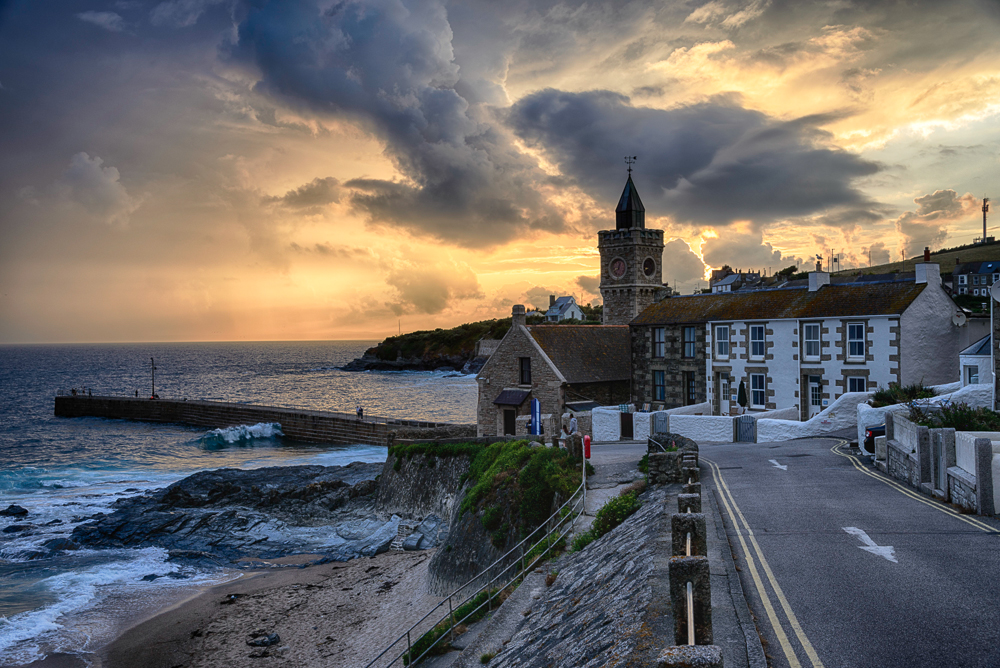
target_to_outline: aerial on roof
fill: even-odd
[[[808,291],[807,287],[788,287],[777,289],[670,297],[649,307],[632,321],[632,325],[643,325],[708,322],[734,320],[756,320],[860,316],[901,314],[927,285],[909,281],[891,282],[870,282],[826,285],[814,292]]]
[[[629,328],[623,325],[541,325],[528,327],[529,333],[569,383],[600,382],[629,379],[631,362]]]

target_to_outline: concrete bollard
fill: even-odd
[[[678,513],[687,513],[689,508],[691,513],[701,513],[701,496],[696,494],[680,494],[678,497]]]
[[[656,668],[723,668],[723,657],[720,647],[713,645],[682,645],[668,647],[657,657]]]
[[[675,644],[679,645],[688,644],[687,582],[691,582],[693,591],[694,637],[696,645],[711,645],[713,641],[712,631],[710,573],[707,556],[693,556],[691,557],[671,557],[669,565],[669,576],[671,603],[674,620]]]
[[[991,515],[995,514],[992,465],[993,454],[991,440],[987,438],[977,438],[974,443],[975,451],[976,497],[977,513],[983,515]]]
[[[682,470],[682,474],[683,482],[687,483],[688,481],[695,482],[695,483],[700,482],[700,469],[696,467],[684,467]]]
[[[687,484],[685,482],[682,493],[685,494],[695,494],[701,497],[701,484],[702,483],[698,482]]]
[[[706,516],[701,513],[679,513],[672,515],[671,520],[672,556],[687,556],[686,547],[687,534],[691,533],[691,556],[707,556],[707,547]]]

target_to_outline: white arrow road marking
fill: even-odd
[[[859,548],[882,557],[894,563],[898,563],[894,553],[894,548],[891,546],[879,546],[869,537],[865,531],[855,527],[843,527],[844,531],[859,538],[865,545],[859,546]]]
[[[778,468],[782,470],[787,470],[787,465],[783,465],[779,464],[776,460],[772,459],[768,461],[774,465],[774,467]]]

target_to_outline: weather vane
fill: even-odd
[[[626,156],[624,159],[627,165],[627,170],[630,177],[632,170],[632,164],[637,160],[637,156]]]

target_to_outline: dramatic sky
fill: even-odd
[[[337,0],[0,0],[0,342],[231,340],[368,338],[506,315],[513,303],[546,304],[550,292],[598,303],[596,231],[614,227],[613,210],[626,178],[623,155],[638,155],[634,178],[647,210],[647,226],[666,230],[664,279],[687,294],[705,282],[706,271],[722,265],[770,271],[840,252],[844,268],[969,242],[981,232],[981,201],[1000,179],[1000,4],[993,0],[882,2],[875,0],[699,0],[654,2]]]

